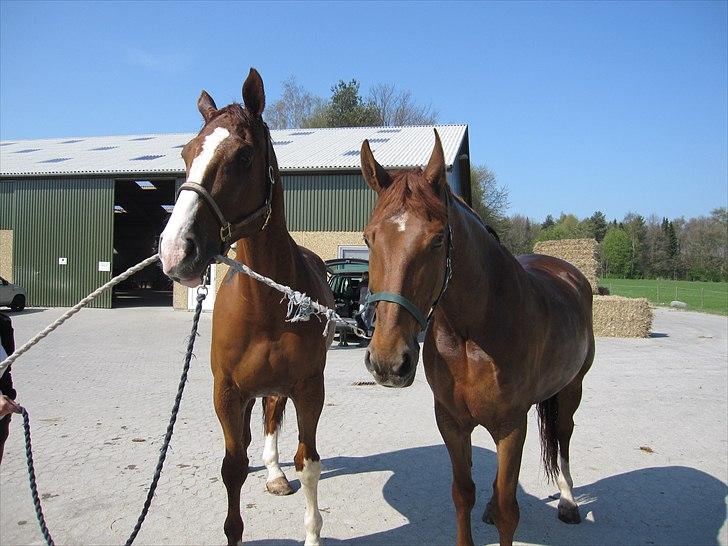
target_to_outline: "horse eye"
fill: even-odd
[[[434,237],[430,246],[434,249],[441,247],[444,243],[444,234],[439,234]]]

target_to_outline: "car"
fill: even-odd
[[[355,324],[360,327],[364,324],[356,319],[360,308],[360,293],[363,279],[368,273],[368,260],[353,258],[330,259],[325,262],[329,276],[329,285],[334,295],[336,311],[349,325],[337,324],[336,331],[339,335],[339,344],[346,347],[349,336],[356,336],[354,328]],[[360,340],[360,343],[365,343],[365,340]]]
[[[21,287],[12,283],[1,277],[0,278],[0,306],[9,306],[14,311],[21,311],[25,308],[26,302],[26,291]]]

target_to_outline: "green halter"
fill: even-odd
[[[445,267],[445,278],[441,289],[438,295],[432,304],[427,317],[419,310],[417,306],[404,296],[400,294],[389,292],[382,292],[372,293],[367,296],[365,303],[367,306],[378,301],[385,301],[397,304],[405,308],[416,320],[420,326],[421,330],[425,330],[429,323],[436,307],[438,303],[448,286],[452,273],[452,252],[453,248],[452,239],[452,229],[449,220],[450,197],[449,190],[446,194],[446,209],[448,213],[447,228],[447,251]]]

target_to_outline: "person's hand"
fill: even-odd
[[[11,399],[4,395],[0,395],[0,419],[11,413],[21,413],[20,406]]]

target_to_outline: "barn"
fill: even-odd
[[[179,150],[195,135],[190,133],[0,141],[0,276],[25,288],[30,306],[70,306],[121,271],[153,254],[174,202],[176,188],[184,181],[185,171]],[[470,167],[467,125],[379,127],[271,130],[283,182],[288,227],[297,243],[309,247],[325,259],[360,255],[366,252],[360,236],[376,197],[364,182],[359,170],[359,152],[362,141],[368,139],[379,162],[387,169],[418,167],[427,163],[434,141],[433,127],[437,129],[444,147],[448,180],[454,191],[470,202]],[[185,287],[171,285],[159,268],[150,267],[96,300],[91,306],[106,308],[135,305],[170,305],[186,309],[192,300]]]

